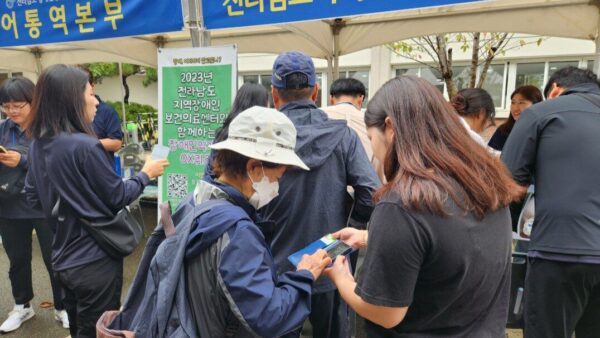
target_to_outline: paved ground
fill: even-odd
[[[32,304],[36,313],[35,317],[24,323],[20,329],[12,333],[2,335],[2,337],[13,338],[66,338],[69,334],[68,330],[63,328],[53,317],[53,308],[45,309],[39,307],[40,303],[47,301],[52,302],[52,294],[48,274],[42,259],[37,239],[34,234],[33,245],[33,255],[32,266],[34,297]],[[10,282],[8,275],[9,263],[3,247],[4,246],[0,245],[0,321],[4,320],[14,304],[14,300],[12,296]],[[131,282],[135,274],[139,260],[144,248],[144,243],[141,243],[133,254],[125,259],[124,266],[124,283],[122,297],[124,298]],[[150,234],[153,228],[156,224],[156,211],[155,206],[142,204],[143,215],[143,219],[146,235]],[[135,212],[139,210],[135,210],[134,215],[141,215]]]
[[[34,278],[33,282],[34,294],[34,298],[32,304],[37,315],[25,323],[20,329],[12,333],[3,335],[3,337],[12,338],[64,338],[69,335],[68,330],[63,328],[58,322],[54,320],[52,308],[48,309],[39,308],[39,304],[45,301],[53,302],[48,274],[42,260],[39,247],[37,240],[34,235],[32,270]],[[3,246],[0,249],[0,320],[3,321],[8,313],[12,308],[14,304],[14,300],[12,296],[10,282],[8,276],[8,261]],[[139,258],[143,250],[143,245],[140,245],[134,254],[125,259],[123,297],[124,297],[135,272]]]

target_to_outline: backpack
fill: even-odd
[[[198,337],[195,323],[191,315],[190,307],[187,299],[184,261],[187,241],[193,224],[198,217],[208,212],[214,207],[231,203],[222,199],[211,200],[195,205],[193,194],[189,194],[181,203],[171,219],[170,208],[167,203],[161,204],[161,221],[148,240],[137,271],[124,304],[120,311],[107,311],[101,316],[96,325],[97,337],[104,338],[114,338],[119,337],[132,338],[136,337],[153,338],[163,337],[186,338]]]

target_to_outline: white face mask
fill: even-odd
[[[248,173],[248,176],[252,182],[252,186],[255,191],[253,195],[249,198],[249,203],[257,209],[259,209],[271,202],[274,198],[278,196],[279,185],[277,180],[273,182],[269,182],[268,178],[264,172],[264,168],[262,168],[263,176],[261,180],[257,182],[253,181]]]

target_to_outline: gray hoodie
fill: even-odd
[[[280,110],[291,119],[297,130],[296,152],[311,170],[307,172],[290,168],[279,181],[279,196],[259,211],[264,217],[275,222],[276,226],[275,233],[271,245],[279,273],[296,269],[287,260],[288,256],[327,234],[345,227],[348,221],[349,208],[347,186],[354,188],[354,203],[352,207],[351,219],[353,224],[366,224],[373,209],[372,192],[381,184],[356,133],[348,127],[345,120],[332,120],[311,101],[305,100],[285,104]],[[320,278],[315,285],[313,293],[327,292],[336,289],[327,278]]]

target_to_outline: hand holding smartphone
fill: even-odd
[[[333,261],[335,260],[337,256],[343,255],[344,256],[352,252],[354,249],[350,246],[339,240],[338,240],[326,247],[325,250],[329,256],[332,260]]]
[[[159,146],[158,144],[154,146],[151,154],[151,158],[154,160],[158,160],[167,159],[170,151],[170,148],[166,146],[160,145]]]

